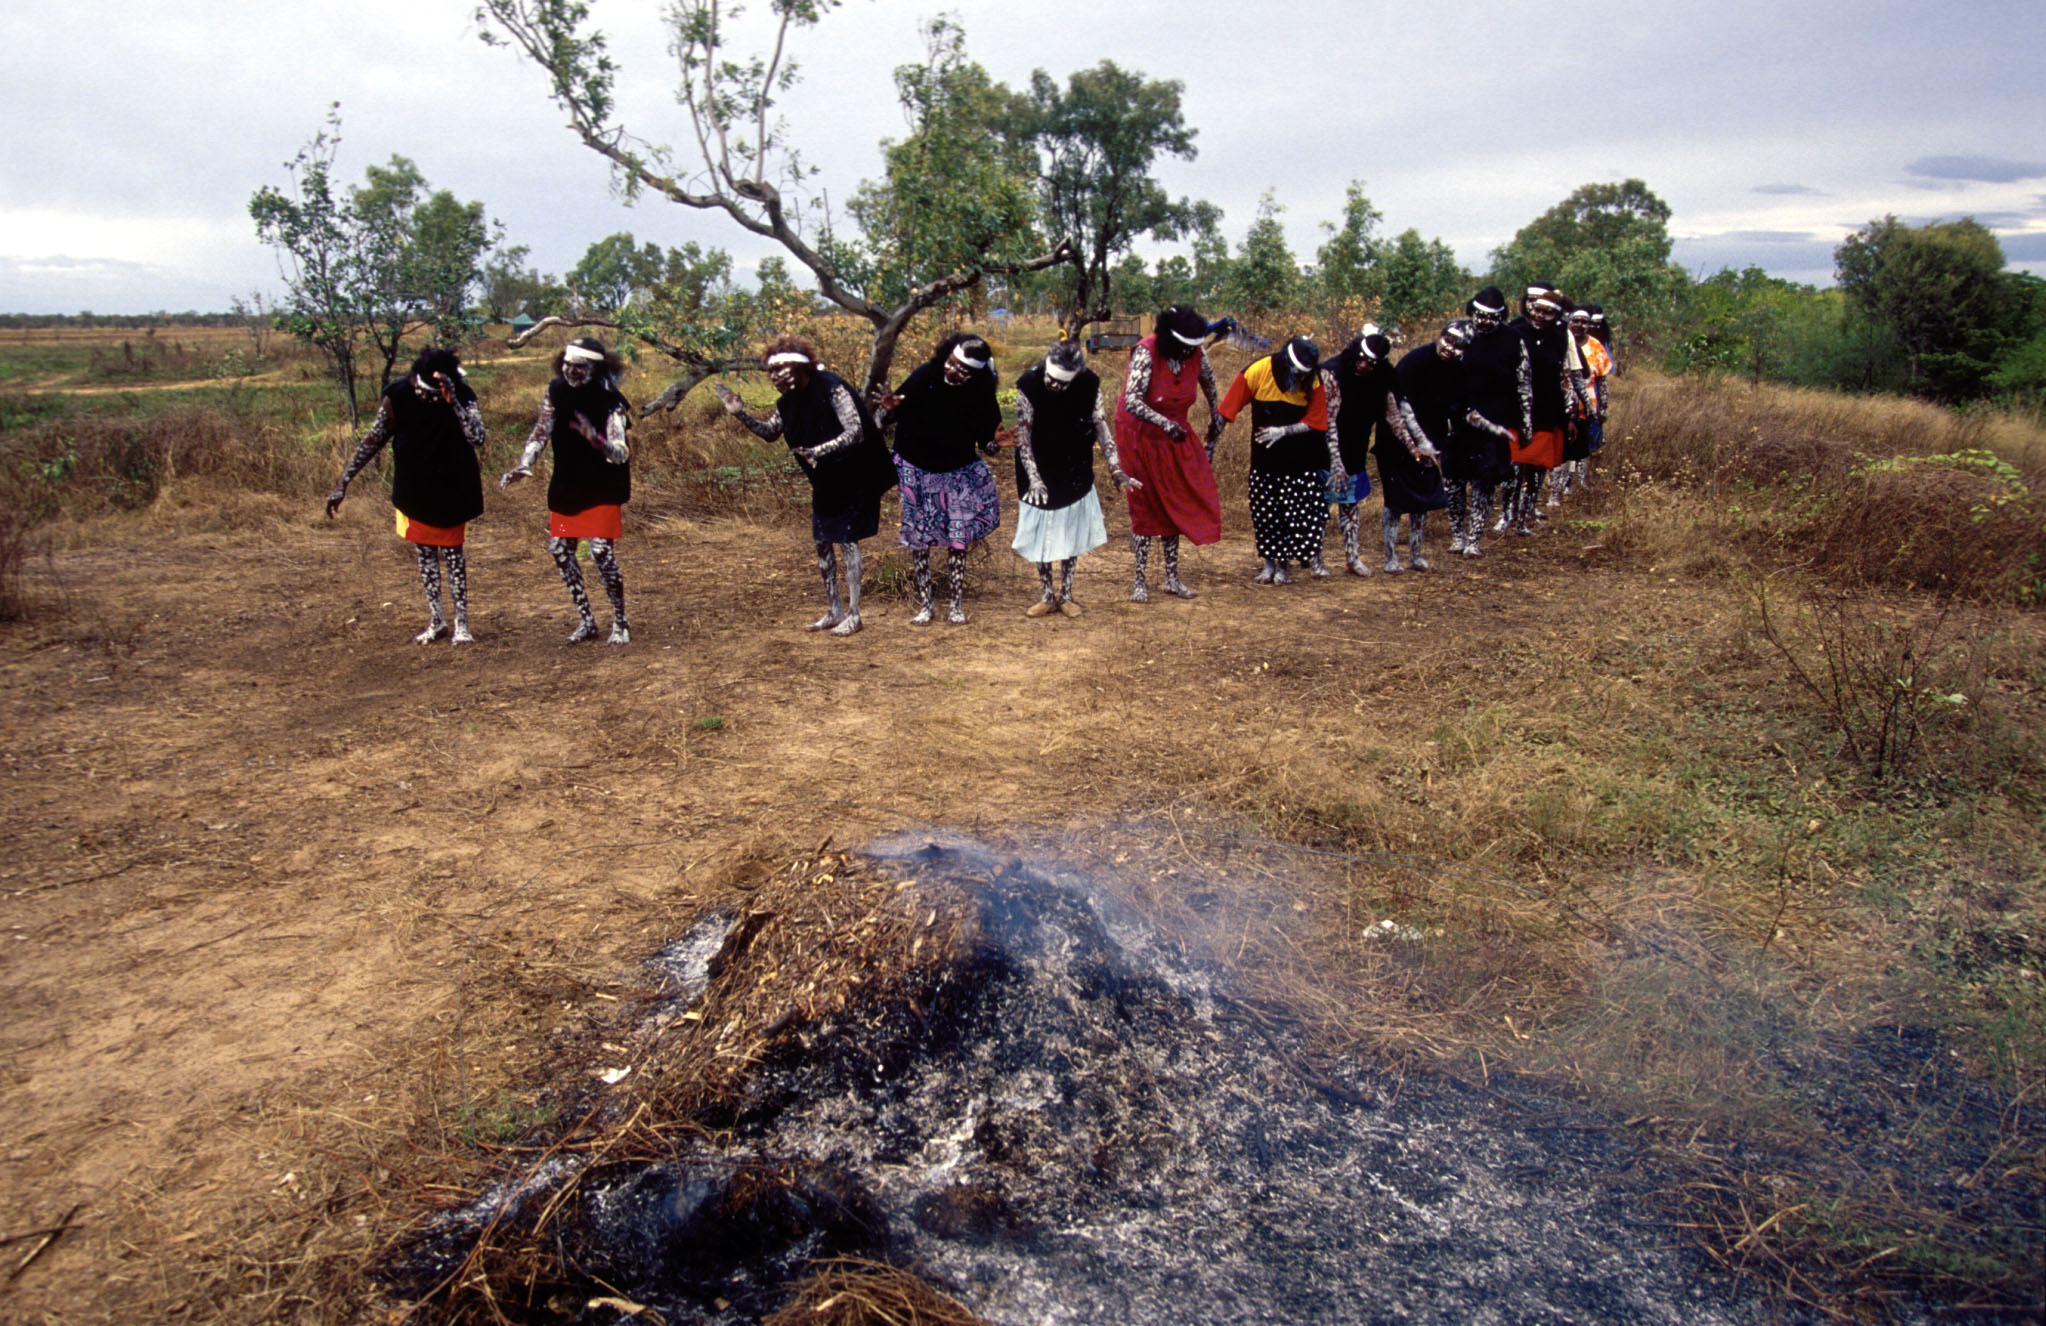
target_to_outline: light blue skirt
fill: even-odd
[[[1018,528],[1012,547],[1018,555],[1033,563],[1049,563],[1077,557],[1107,543],[1107,534],[1101,507],[1096,493],[1090,489],[1081,499],[1061,508],[1047,510],[1022,503],[1018,504]]]

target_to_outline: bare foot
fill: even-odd
[[[827,613],[814,622],[808,625],[805,629],[812,632],[831,630],[839,625],[845,618],[843,613],[838,611],[832,611]]]
[[[1389,556],[1384,565],[1383,570],[1387,573],[1392,574],[1401,573],[1403,569],[1396,556]]]
[[[1310,570],[1311,576],[1316,579],[1325,579],[1330,577],[1330,571],[1320,559],[1316,559],[1312,564]]]
[[[1418,571],[1432,570],[1432,562],[1421,556],[1415,555],[1410,558],[1411,569]]]
[[[434,642],[447,632],[446,625],[439,623],[434,623],[429,625],[427,629],[414,637],[413,643],[422,645]]]
[[[1275,585],[1285,585],[1293,583],[1292,579],[1282,564],[1273,575],[1271,583]]]
[[[1254,583],[1262,585],[1268,585],[1276,583],[1276,569],[1267,563],[1257,574],[1254,578]]]
[[[1350,574],[1361,577],[1368,577],[1371,573],[1370,568],[1359,558],[1348,562],[1347,569]]]
[[[566,638],[566,643],[573,644],[593,641],[598,638],[598,632],[594,620],[588,620],[580,623],[576,629]]]
[[[1129,600],[1136,603],[1147,603],[1151,601],[1146,582],[1141,578],[1135,581]]]
[[[948,611],[947,624],[956,625],[966,624],[969,619],[962,607],[954,606]]]
[[[832,635],[840,637],[848,637],[861,629],[861,617],[857,614],[849,614],[830,630]]]
[[[625,645],[630,643],[630,632],[628,624],[621,622],[614,622],[607,641],[608,645],[617,646]]]
[[[1171,577],[1166,580],[1165,588],[1168,593],[1176,597],[1189,600],[1198,597],[1197,592],[1188,587],[1176,577]]]
[[[456,645],[473,643],[474,639],[465,623],[458,622],[455,626],[451,638],[451,644]]]
[[[934,610],[929,606],[924,606],[908,620],[910,624],[916,626],[926,626],[932,623],[934,616]]]

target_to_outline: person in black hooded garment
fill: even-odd
[[[811,485],[813,542],[826,597],[827,612],[806,629],[846,637],[859,631],[863,566],[859,542],[878,533],[881,497],[897,480],[879,430],[863,401],[846,381],[823,367],[813,346],[799,338],[784,335],[764,348],[761,358],[779,395],[775,409],[765,419],[751,416],[738,396],[720,383],[712,387],[725,410],[762,440],[784,439]],[[840,602],[838,547],[843,546],[846,601]]]
[[[503,490],[531,476],[531,467],[550,441],[553,447],[553,470],[548,487],[549,533],[548,548],[580,618],[567,643],[595,640],[599,632],[576,558],[577,542],[587,539],[612,609],[611,646],[630,643],[623,576],[614,551],[622,532],[622,507],[630,498],[629,405],[619,389],[625,365],[594,337],[571,340],[555,358],[555,375],[544,392],[539,413],[517,465],[499,478]]]
[[[1387,505],[1385,519],[1397,525],[1391,479],[1405,479],[1406,471],[1387,459],[1389,450],[1407,458],[1410,448],[1403,435],[1406,424],[1399,411],[1398,385],[1390,360],[1391,342],[1369,322],[1333,358],[1322,362],[1319,371],[1327,401],[1330,472],[1329,497],[1335,503],[1348,571],[1362,577],[1371,573],[1360,552],[1360,501],[1372,492],[1366,467],[1369,455],[1376,450]],[[1402,570],[1387,534],[1387,571]],[[1428,564],[1422,559],[1416,566],[1425,570]],[[1439,477],[1433,483],[1439,496]]]
[[[1381,432],[1377,449],[1385,506],[1381,519],[1386,571],[1398,571],[1397,540],[1399,519],[1403,513],[1408,519],[1408,564],[1415,570],[1431,568],[1422,551],[1428,514],[1449,504],[1441,473],[1442,452],[1459,409],[1462,390],[1461,357],[1473,334],[1468,323],[1458,319],[1446,326],[1433,342],[1406,353],[1394,369],[1400,428]]]
[[[398,535],[414,545],[430,620],[414,643],[427,644],[448,633],[441,605],[441,565],[447,568],[454,645],[472,642],[467,616],[465,524],[481,515],[484,506],[478,455],[486,439],[476,395],[461,375],[459,357],[451,350],[434,346],[419,354],[407,375],[384,389],[374,421],[324,504],[330,519],[338,513],[350,483],[388,442],[393,456],[392,496]]]

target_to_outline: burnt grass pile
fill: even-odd
[[[840,961],[872,972],[878,949],[795,943],[794,888],[748,912],[708,915],[656,960],[660,991],[632,1011],[637,1030],[607,1029],[605,1049],[637,1063],[630,1078],[558,1089],[556,1128],[516,1149],[521,1160],[473,1203],[433,1218],[385,1275],[393,1297],[456,1319],[611,1322],[625,1314],[672,1323],[880,1321],[1106,1322],[1569,1321],[1716,1322],[1800,1319],[1799,1305],[1721,1271],[1650,1193],[1642,1155],[1623,1128],[1529,1078],[1401,1073],[1316,1053],[1283,1017],[1240,1001],[1140,920],[1060,870],[918,838],[896,853],[812,863],[789,881],[866,900],[872,908],[861,922],[895,960],[892,983],[859,985]],[[929,1312],[860,1314],[858,1293],[818,1291],[818,1277],[850,1268],[909,1273],[931,1288]]]

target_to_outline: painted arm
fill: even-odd
[[[535,424],[529,434],[517,465],[503,474],[499,479],[500,488],[505,489],[531,476],[531,468],[551,435],[554,422],[553,404],[550,393],[543,392],[540,411]]]
[[[1120,465],[1119,453],[1100,397],[1097,392],[1092,419],[1097,444],[1108,464],[1112,481],[1125,492],[1141,489],[1142,485],[1140,481],[1127,475]]]
[[[1338,373],[1332,370],[1318,370],[1317,375],[1323,385],[1329,418],[1327,436],[1330,461],[1330,485],[1332,490],[1346,488],[1350,478],[1342,459],[1339,438],[1339,421],[1342,405],[1342,390]]]
[[[1211,464],[1226,422],[1216,414],[1217,391],[1212,369],[1207,357],[1203,355],[1199,377],[1199,386],[1209,410],[1209,420],[1205,440],[1207,457]]]
[[[1140,344],[1132,349],[1124,386],[1123,407],[1129,414],[1160,429],[1176,440],[1184,440],[1184,430],[1145,403],[1144,396],[1149,386],[1154,369],[1154,358],[1149,348]]]
[[[1041,507],[1048,502],[1049,495],[1034,456],[1033,438],[1034,430],[1034,408],[1027,396],[1019,392],[1017,428],[1018,458],[1027,478],[1027,490],[1020,500],[1034,507]]]
[[[836,387],[831,391],[830,399],[835,415],[841,426],[840,434],[808,448],[797,448],[798,453],[813,461],[846,449],[863,439],[863,431],[856,403],[847,387]],[[778,409],[772,417],[779,434],[780,424]]]
[[[465,401],[457,400],[453,406],[465,439],[472,449],[480,453],[486,444],[485,427],[478,400],[472,399]]]
[[[1523,426],[1521,435],[1523,444],[1532,437],[1533,393],[1533,378],[1530,356],[1524,339],[1520,344],[1519,362],[1517,368],[1517,386]]]
[[[715,383],[711,388],[726,412],[763,440],[773,441],[781,437],[783,428],[778,408],[763,419],[749,414],[739,396],[721,383]]]
[[[391,439],[395,421],[389,400],[380,398],[377,412],[370,427],[361,440],[356,451],[340,477],[338,484],[325,498],[326,512],[330,518],[334,516],[344,501],[349,484]]]

